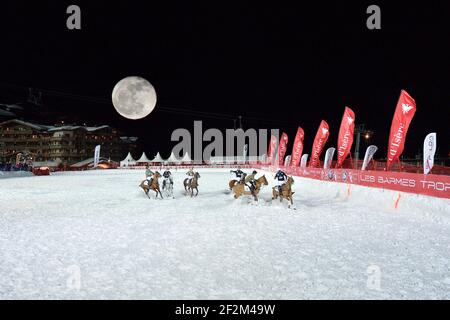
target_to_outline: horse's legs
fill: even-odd
[[[196,189],[196,193],[195,197],[197,197],[199,193],[199,192],[198,188],[194,188]]]
[[[146,188],[141,184],[141,186],[140,186],[147,197],[150,198],[148,194],[149,190]]]
[[[279,194],[278,193],[274,188],[273,190],[273,195],[272,200],[274,200],[278,199]]]

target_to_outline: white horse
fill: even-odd
[[[162,189],[166,197],[170,197],[174,198],[173,193],[173,182],[171,178],[165,178],[163,181]]]

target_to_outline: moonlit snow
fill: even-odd
[[[0,299],[417,299],[450,299],[450,200],[402,194],[397,211],[393,205],[399,193],[353,186],[349,198],[346,185],[296,178],[295,187],[296,212],[278,203],[270,204],[270,187],[263,189],[260,204],[249,204],[249,197],[235,201],[226,191],[229,178],[228,170],[200,169],[200,195],[193,199],[184,196],[181,183],[185,177],[184,170],[175,173],[175,199],[149,200],[138,186],[145,172],[120,170],[54,174],[49,177],[0,179]]]

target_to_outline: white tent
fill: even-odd
[[[180,163],[180,161],[173,153],[173,151],[170,156],[166,161],[168,163],[176,164]]]
[[[190,164],[192,163],[192,159],[190,157],[188,153],[187,152],[181,160],[182,163],[185,164]]]
[[[136,165],[136,161],[133,158],[131,154],[132,153],[128,153],[127,157],[122,161],[120,162],[120,166],[122,167],[126,167]]]
[[[150,162],[153,163],[162,163],[166,161],[161,157],[161,156],[159,152],[158,152],[154,159]]]
[[[144,151],[140,159],[135,162],[140,163],[149,163],[151,162],[147,157]]]

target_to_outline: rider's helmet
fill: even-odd
[[[257,172],[255,169],[253,172],[254,175],[258,173]]]

